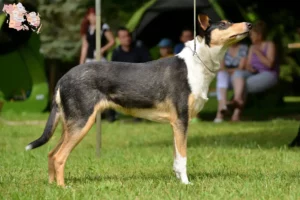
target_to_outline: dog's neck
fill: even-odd
[[[191,87],[192,92],[196,98],[201,98],[207,100],[208,89],[211,82],[220,68],[220,61],[225,54],[226,49],[218,46],[210,47],[205,43],[205,39],[198,37],[196,40],[196,51],[197,55],[194,55],[194,40],[190,41],[186,43],[184,48],[177,56],[180,58],[184,59],[187,66],[188,72],[188,80]]]
[[[222,47],[210,47],[206,44],[204,39],[198,38],[196,41],[196,51],[197,55],[194,55],[194,40],[187,42],[185,46],[181,52],[177,56],[185,61],[187,67],[188,75],[188,81],[191,88],[191,92],[192,92],[196,99],[201,99],[205,101],[208,100],[207,96],[210,83],[211,83],[217,72],[220,68],[220,61],[224,55]]]
[[[206,44],[205,40],[206,39],[199,36],[193,40],[189,41],[185,43],[185,47],[183,50],[185,55],[187,55],[189,50],[192,57],[192,59],[197,63],[204,66],[208,70],[213,73],[216,73],[220,68],[220,62],[224,56],[226,51],[226,48],[222,46],[216,46],[210,47]],[[198,55],[194,55],[195,45],[195,39],[196,41],[196,54]]]

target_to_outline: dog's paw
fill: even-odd
[[[191,182],[189,182],[188,178],[186,173],[179,172],[174,170],[176,177],[176,178],[180,180],[181,182],[182,183],[188,185],[186,184],[191,184]]]
[[[181,180],[182,184],[187,185],[193,185],[193,183],[187,180],[185,181],[182,180],[182,182]]]
[[[187,185],[190,184],[190,183],[186,174],[181,174],[180,178],[182,183]]]
[[[180,174],[179,172],[174,171],[175,175],[177,179],[181,179]]]

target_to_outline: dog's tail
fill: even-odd
[[[36,140],[27,145],[26,148],[27,151],[41,146],[48,142],[49,140],[52,136],[54,132],[59,120],[59,111],[58,106],[56,102],[54,102],[49,116],[43,134]]]

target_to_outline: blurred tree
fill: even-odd
[[[102,4],[102,11],[101,9],[103,20],[106,22],[111,26],[113,30],[115,30],[120,26],[125,26],[128,21],[134,12],[140,7],[149,1],[150,0],[132,0],[128,1],[124,0],[101,0]],[[87,3],[87,6],[94,6],[94,4],[95,0],[89,0],[89,3]]]
[[[41,51],[47,59],[52,59],[64,61],[71,61],[78,57],[79,52],[81,44],[80,39],[80,24],[82,20],[83,16],[85,12],[85,8],[80,0],[38,0],[39,6],[37,7],[42,19],[41,38],[42,44]]]
[[[41,35],[41,39],[43,44],[41,50],[45,57],[51,59],[57,59],[63,61],[72,61],[78,58],[81,45],[80,36],[80,24],[87,8],[95,5],[95,0],[84,1],[78,0],[38,0],[39,5],[38,9],[41,16],[43,25]],[[114,31],[119,26],[125,25],[133,12],[141,5],[148,0],[133,0],[129,1],[119,0],[102,0],[102,20],[108,23]]]

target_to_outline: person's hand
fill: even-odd
[[[100,52],[101,57],[103,57],[103,56],[105,52],[105,49],[104,51],[101,47]],[[95,49],[94,54],[95,59],[97,56],[97,51]]]
[[[228,69],[226,70],[230,75],[234,73],[235,69]]]
[[[105,51],[102,47],[100,50],[101,57],[104,55]]]
[[[251,66],[250,66],[246,69],[250,72],[253,73],[257,73],[257,70],[255,69]]]
[[[258,55],[262,54],[262,52],[260,48],[260,46],[256,45],[254,46],[253,47],[253,54],[254,52],[257,56]]]

